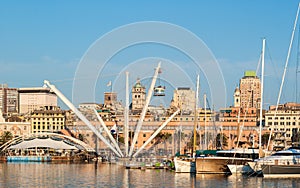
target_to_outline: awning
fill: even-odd
[[[26,141],[24,141],[18,144],[10,146],[9,149],[23,149],[32,148],[41,147],[57,149],[78,150],[78,148],[74,146],[64,143],[66,142],[54,140],[49,138],[45,139],[41,139],[37,138],[32,140]]]

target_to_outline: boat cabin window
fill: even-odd
[[[222,157],[232,157],[241,158],[245,158],[258,159],[259,158],[259,154],[257,153],[231,153],[221,152],[217,152],[217,154],[215,155]]]
[[[275,153],[271,156],[300,156],[300,153]]]

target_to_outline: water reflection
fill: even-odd
[[[64,164],[42,163],[0,163],[0,187],[126,187],[169,187],[191,187],[195,188],[200,187],[231,187],[235,188],[244,187],[289,187],[293,188],[300,187],[300,179],[295,178],[277,179],[271,179],[251,177],[235,176],[237,175],[227,176],[213,174],[209,175],[182,173],[176,173],[165,170],[155,170],[151,169],[147,170],[131,169],[126,169],[121,166],[110,164],[97,163],[89,164]]]

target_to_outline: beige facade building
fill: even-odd
[[[235,89],[234,96],[234,107],[238,108],[241,107],[241,93],[239,88],[238,87]]]
[[[99,109],[99,104],[95,103],[80,103],[79,105],[79,109],[87,109],[91,110],[95,109]]]
[[[277,150],[283,149],[284,147],[293,145],[292,144],[292,139],[293,133],[297,133],[300,129],[300,104],[294,103],[285,103],[287,104],[279,105],[276,113],[276,108],[275,106],[271,106],[269,110],[266,112],[265,117],[265,124],[269,131],[273,131],[275,137],[274,138],[274,149]]]
[[[18,90],[19,94],[19,113],[21,114],[25,114],[34,110],[36,110],[40,108],[40,107],[49,106],[57,106],[57,95],[48,88],[40,87],[36,87],[34,88],[21,88]]]
[[[30,122],[0,122],[0,136],[3,132],[7,131],[11,132],[13,136],[20,136],[29,135],[31,132],[31,126]]]
[[[145,86],[142,85],[139,79],[138,79],[135,85],[133,86],[132,91],[132,107],[131,109],[134,114],[139,113],[141,113],[142,110],[145,105],[146,101],[146,90]]]
[[[20,122],[21,119],[17,118],[19,121],[10,122],[6,122],[2,115],[1,110],[0,112],[0,135],[2,135],[2,133],[7,131],[12,133],[13,136],[20,136],[29,135],[31,132],[31,126],[30,122]]]
[[[244,77],[240,80],[240,107],[245,108],[258,108],[260,107],[261,87],[260,80],[256,75],[255,71],[245,71]]]
[[[191,114],[194,112],[196,99],[195,98],[195,90],[194,92],[191,88],[185,87],[180,87],[176,90],[174,91],[173,98],[171,106],[174,107],[179,108],[183,111],[180,113],[185,114]]]
[[[117,93],[115,92],[105,92],[104,95],[104,105],[108,107],[110,106],[114,106],[117,102],[118,104],[117,97]]]
[[[28,116],[28,120],[31,124],[31,127],[32,133],[43,132],[59,132],[63,129],[65,128],[65,112],[57,107],[55,106],[46,106],[38,110],[35,110],[31,112],[29,118]]]
[[[1,110],[4,117],[8,117],[12,115],[13,114],[17,114],[18,112],[18,90],[15,88],[8,88],[7,84],[0,84],[0,110]]]

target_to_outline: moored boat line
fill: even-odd
[[[291,177],[300,176],[300,148],[298,147],[291,147],[287,149],[282,151],[275,152],[273,155],[265,157],[258,159],[253,162],[249,162],[249,166],[250,166],[252,170],[252,174],[256,176],[262,176],[266,177],[277,176],[283,176],[287,177],[287,176]]]

